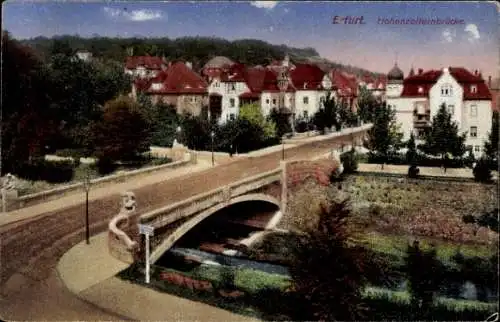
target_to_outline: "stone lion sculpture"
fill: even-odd
[[[129,218],[133,213],[136,209],[137,204],[135,194],[129,191],[121,193],[121,206],[120,211],[117,216],[113,217],[110,222],[108,227],[110,231],[116,236],[123,242],[124,242],[129,250],[134,250],[137,246],[137,242],[133,241],[125,232],[118,228],[118,223],[124,221],[128,226]]]

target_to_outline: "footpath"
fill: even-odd
[[[239,315],[213,306],[179,297],[140,286],[116,277],[115,275],[129,266],[112,257],[107,250],[107,232],[95,236],[90,239],[90,246],[83,241],[72,248],[62,256],[57,266],[59,276],[70,291],[83,301],[93,304],[115,315],[126,317],[133,320],[152,321],[260,321],[257,319]]]

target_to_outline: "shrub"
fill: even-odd
[[[110,158],[104,157],[100,157],[97,161],[95,165],[97,168],[99,174],[102,175],[106,175],[111,173],[116,170],[117,166],[114,161]]]
[[[473,170],[474,177],[475,181],[480,182],[488,183],[492,181],[492,174],[489,165],[488,161],[485,159],[480,159],[477,163]]]
[[[420,169],[415,165],[411,165],[408,170],[408,177],[411,178],[418,178]]]
[[[75,163],[72,161],[49,161],[42,159],[36,159],[20,165],[15,173],[21,178],[32,181],[37,181],[41,180],[53,183],[60,183],[72,181],[74,175]]]
[[[354,173],[356,172],[358,167],[358,163],[357,156],[353,148],[352,150],[341,154],[340,159],[342,163],[344,169],[343,173],[348,174]]]
[[[301,313],[309,316],[294,316],[293,319],[308,320],[357,320],[362,314],[362,292],[371,275],[376,273],[376,266],[372,260],[371,251],[364,247],[356,244],[354,240],[355,236],[352,225],[348,220],[350,213],[346,201],[340,202],[331,201],[331,205],[322,207],[317,226],[303,235],[297,246],[297,252],[293,255],[294,263],[290,268],[294,293],[303,303],[305,310]]]
[[[419,317],[425,319],[429,317],[429,311],[433,304],[435,295],[439,291],[443,276],[443,266],[437,258],[437,252],[435,248],[428,250],[421,249],[418,241],[414,241],[413,245],[408,245],[405,260],[404,268],[408,279],[409,289],[411,296],[411,305],[414,311],[423,314]]]

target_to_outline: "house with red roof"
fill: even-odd
[[[290,70],[290,79],[294,89],[295,89],[295,113],[296,117],[301,117],[308,118],[313,116],[319,109],[322,105],[330,91],[332,91],[332,81],[329,75],[319,67],[313,64],[296,64],[295,68]]]
[[[334,69],[329,72],[330,79],[332,80],[332,87],[334,91],[339,102],[348,106],[351,110],[356,111],[357,107],[358,87],[358,83],[357,79],[355,75],[351,75],[343,71],[336,69]]]
[[[137,78],[155,77],[159,72],[163,70],[167,67],[167,63],[164,58],[160,57],[150,56],[130,56],[126,58],[125,65],[125,73]]]
[[[157,76],[150,78],[140,78],[135,80],[133,85],[132,96],[136,98],[139,93],[146,95],[150,98],[153,104],[162,103],[174,106],[179,114],[188,113],[195,115],[200,115],[205,107],[208,105],[208,98],[207,83],[200,75],[196,73],[184,62],[175,62],[165,69],[158,72]]]
[[[435,70],[424,71],[420,69],[412,76],[404,78],[403,72],[395,65],[388,75],[387,104],[396,110],[396,117],[404,132],[405,140],[413,133],[417,139],[421,139],[426,129],[442,104],[445,104],[454,121],[458,124],[461,133],[467,133],[466,145],[471,148],[476,156],[480,156],[483,150],[483,146],[491,129],[492,119],[492,95],[481,74],[476,71],[473,73],[462,67],[452,67]]]

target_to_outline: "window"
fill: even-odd
[[[194,103],[196,102],[196,97],[194,96],[192,97],[191,98],[191,102]]]
[[[423,93],[423,87],[418,87],[418,93]]]
[[[477,93],[477,86],[475,85],[471,85],[471,90],[470,88],[471,92],[472,93]]]
[[[269,104],[270,102],[270,100],[268,99],[266,99],[266,104]]]
[[[323,97],[320,97],[320,103],[324,103],[325,101],[325,97],[321,96]]]
[[[444,84],[441,88],[441,95],[444,96],[451,96],[453,95],[452,86],[449,84]]]
[[[448,105],[448,113],[451,115],[455,114],[454,113],[454,105]]]
[[[234,91],[235,91],[235,84],[233,83],[231,83],[231,90]]]
[[[470,128],[470,137],[477,137],[477,127],[473,126],[471,127]]]
[[[232,113],[230,115],[230,120],[235,120],[235,115],[236,114]]]
[[[273,105],[276,105],[276,99],[273,99],[272,102]]]
[[[477,145],[474,147],[475,152],[481,152],[481,146]]]
[[[309,100],[307,96],[305,97],[303,97],[303,104],[308,104]]]
[[[307,119],[308,117],[308,111],[303,111],[303,117]]]
[[[230,100],[230,107],[235,107],[235,100],[236,99],[232,98]]]
[[[477,105],[471,105],[470,110],[470,116],[473,117],[477,117]]]

